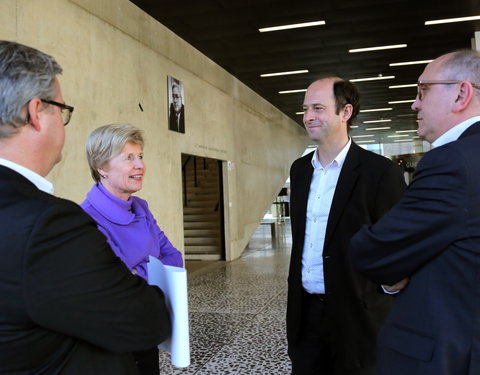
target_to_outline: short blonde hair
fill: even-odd
[[[95,182],[99,182],[101,177],[97,169],[102,167],[121,152],[128,142],[132,142],[139,145],[143,148],[144,142],[142,131],[138,128],[129,124],[121,124],[116,123],[102,126],[94,130],[89,136],[86,143],[86,154],[92,177]]]

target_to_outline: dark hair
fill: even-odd
[[[333,89],[336,106],[336,114],[338,115],[340,112],[347,104],[351,104],[353,108],[351,117],[347,122],[348,126],[350,127],[355,119],[360,109],[360,94],[358,90],[355,85],[351,82],[347,80],[336,80],[333,85]]]

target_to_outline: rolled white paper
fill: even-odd
[[[184,368],[190,365],[189,323],[188,306],[187,277],[187,273],[185,268],[164,265],[157,259],[150,256],[148,266],[148,284],[160,287],[165,295],[172,322],[172,335],[159,345],[158,348],[171,353],[171,362],[173,366],[180,368]]]

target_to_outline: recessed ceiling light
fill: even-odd
[[[363,78],[354,79],[350,79],[350,82],[356,82],[369,81],[382,80],[389,79],[393,79],[396,77],[394,76],[383,76],[379,75],[381,76]]]
[[[303,110],[302,112],[297,112],[294,114],[299,115],[303,115],[304,114]]]
[[[350,53],[366,52],[380,50],[394,49],[401,48],[406,48],[407,46],[407,44],[399,44],[395,45],[390,45],[371,47],[354,49],[350,49],[349,52]]]
[[[411,129],[413,130],[399,130],[395,132],[397,133],[406,133],[417,132],[417,130],[415,129]]]
[[[356,141],[357,144],[366,143],[374,143],[378,141],[374,140],[359,140],[361,141]]]
[[[388,104],[396,104],[411,103],[415,102],[415,98],[414,100],[407,100],[393,101],[389,101]]]
[[[305,69],[305,70],[288,71],[284,72],[272,73],[262,74],[259,76],[264,77],[269,77],[286,75],[290,75],[307,73],[310,71]]]
[[[394,109],[390,107],[386,107],[386,108],[369,109],[360,110],[359,112],[372,112],[385,111],[389,111]]]
[[[300,89],[296,90],[290,90],[280,91],[277,93],[281,94],[298,93],[302,92],[306,92],[308,90],[304,89]]]
[[[374,134],[371,134],[367,135],[360,135],[352,136],[352,138],[360,138],[371,137],[375,136]]]
[[[309,27],[316,26],[325,25],[325,21],[321,20],[322,21],[317,21],[309,22],[294,24],[285,25],[270,27],[263,28],[257,29],[261,32],[267,32],[283,30],[298,28]]]
[[[394,142],[410,142],[414,140],[410,138],[408,139],[402,139],[394,140]]]
[[[351,125],[353,126],[350,126],[350,129],[358,128],[360,126],[355,125]]]
[[[455,18],[443,19],[435,20],[425,21],[425,25],[431,25],[447,23],[461,22],[468,21],[480,20],[480,16],[470,16],[468,17],[463,17]]]
[[[397,63],[390,63],[389,66],[403,66],[408,65],[423,64],[427,64],[433,61],[434,60],[420,60],[418,61],[401,62]]]
[[[367,128],[364,130],[371,131],[384,130],[388,130],[392,128],[390,127],[377,127],[373,128]]]
[[[377,120],[373,120],[363,121],[363,123],[377,123],[390,122],[393,120],[389,119],[381,119]]]
[[[411,135],[407,134],[397,134],[395,135],[390,135],[386,137],[391,138],[395,138],[404,137],[408,137]]]
[[[406,88],[413,87],[417,87],[417,84],[406,84],[402,85],[393,85],[388,87],[389,89]]]

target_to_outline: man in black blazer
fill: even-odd
[[[0,239],[0,374],[54,374],[71,375],[102,374],[122,375],[139,374],[131,352],[150,348],[165,339],[170,331],[170,323],[163,293],[132,274],[114,254],[90,217],[77,204],[52,196],[52,184],[44,178],[60,159],[65,135],[64,125],[68,123],[73,107],[64,104],[59,83],[56,77],[62,70],[53,58],[37,50],[14,42],[0,41]]]
[[[379,375],[480,375],[480,54],[469,49],[443,55],[427,65],[418,82],[418,94],[411,108],[418,112],[418,134],[432,144],[433,148],[419,162],[411,184],[399,203],[375,225],[364,228],[352,238],[352,256],[355,267],[375,282],[391,284],[409,277],[409,284],[396,296],[394,305],[381,330],[378,347]]]
[[[398,201],[405,187],[401,169],[386,158],[365,150],[352,142],[348,135],[348,128],[359,111],[359,94],[354,84],[339,78],[325,78],[312,83],[305,94],[304,105],[304,125],[311,139],[317,143],[316,151],[296,160],[291,167],[291,219],[293,242],[288,282],[287,329],[289,355],[292,361],[292,375],[374,374],[376,338],[378,327],[389,310],[392,297],[379,292],[376,285],[352,270],[348,249],[350,238],[364,224],[373,224]]]

